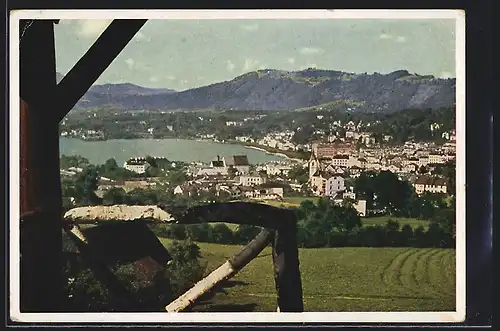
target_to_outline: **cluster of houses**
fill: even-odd
[[[417,194],[430,193],[450,193],[447,180],[441,177],[429,175],[429,170],[438,165],[443,164],[455,158],[454,148],[437,150],[423,148],[418,144],[408,143],[399,150],[380,150],[376,151],[364,150],[359,151],[351,144],[342,142],[323,144],[313,144],[310,158],[308,162],[309,178],[308,184],[314,194],[318,196],[327,196],[335,201],[346,199],[346,192],[349,198],[356,201],[356,203],[366,206],[366,202],[357,201],[354,192],[346,190],[346,179],[358,177],[365,170],[387,170],[398,174],[400,178],[405,177],[411,181]],[[427,167],[427,173],[419,175],[418,171],[422,167]],[[362,207],[357,208],[361,214]]]
[[[90,130],[92,129],[87,130],[77,129],[78,130],[73,129],[72,130],[66,131],[62,131],[60,134],[61,137],[72,138],[78,138],[83,140],[94,141],[104,140],[105,139],[105,135],[104,131],[100,130]]]
[[[283,198],[284,192],[283,185],[271,185],[268,181],[269,176],[277,176],[286,175],[291,169],[291,165],[275,162],[271,162],[266,164],[255,166],[250,164],[246,155],[235,155],[228,157],[222,157],[218,156],[207,165],[200,164],[192,166],[188,170],[188,174],[195,178],[174,188],[174,194],[188,196],[202,192],[212,192],[217,196],[230,197],[234,199],[245,198],[264,200],[279,200]],[[283,178],[276,177],[277,179],[283,181]]]
[[[208,193],[210,192],[219,197],[228,197],[234,199],[246,199],[269,200],[282,200],[284,196],[284,188],[271,186],[267,187],[262,184],[246,183],[254,185],[243,185],[243,182],[248,181],[248,179],[239,179],[227,181],[208,180],[206,179],[203,180],[197,179],[185,183],[174,188],[174,194],[188,197],[202,193]]]
[[[343,123],[340,121],[332,121],[329,126],[331,133],[327,135],[326,131],[321,129],[316,129],[313,134],[319,139],[329,143],[339,142],[352,144],[353,143],[360,142],[368,147],[373,147],[382,142],[388,142],[394,138],[389,135],[383,135],[380,137],[381,141],[377,141],[373,133],[369,130],[372,123],[367,123],[350,121]],[[235,140],[246,143],[255,143],[264,147],[269,147],[279,149],[285,151],[296,151],[300,150],[307,151],[312,151],[312,144],[293,144],[292,139],[294,132],[290,130],[276,132],[270,133],[260,139],[249,136],[237,136]],[[456,134],[454,129],[449,132],[444,132],[441,134],[442,138],[447,139],[453,146],[456,142]],[[430,131],[435,131],[442,126],[438,123],[433,123],[430,127]],[[232,126],[236,126],[243,125],[243,122],[229,122],[225,125]],[[322,119],[324,115],[318,115],[317,118]],[[375,124],[381,122],[376,120]]]

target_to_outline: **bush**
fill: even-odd
[[[140,301],[140,307],[133,307],[138,311],[161,311],[164,306],[185,292],[203,277],[206,267],[200,263],[200,248],[190,240],[184,241],[174,241],[168,248],[172,261],[162,269],[156,272],[150,281],[136,272],[135,264],[119,265],[111,267],[117,277],[125,286]],[[117,311],[118,308],[107,288],[94,278],[93,274],[75,254],[66,252],[66,261],[63,271],[66,282],[65,290],[67,297],[66,310],[85,312],[92,311]],[[67,250],[71,248],[71,243],[65,242],[69,239],[65,236],[64,241]]]
[[[233,243],[234,236],[233,233],[226,224],[222,223],[218,223],[212,227],[212,238],[214,242],[224,244],[228,244]]]
[[[174,241],[168,248],[169,252],[172,257],[172,261],[164,271],[164,278],[169,280],[173,296],[172,299],[174,299],[182,294],[202,278],[205,271],[205,265],[201,264],[199,259],[201,256],[199,247],[189,239],[184,241]]]
[[[201,223],[199,224],[193,224],[186,226],[186,233],[187,237],[193,241],[206,242],[212,242],[213,238],[212,231],[212,227],[210,224],[206,223]]]
[[[187,235],[186,230],[186,226],[182,224],[174,224],[176,223],[168,225],[167,232],[167,237],[173,239],[182,240],[186,239]]]
[[[244,224],[240,224],[242,225],[239,225],[235,233],[234,234],[234,242],[237,243],[245,244],[249,242],[255,238],[260,232],[261,228],[255,226]]]

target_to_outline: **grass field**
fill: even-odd
[[[322,249],[299,249],[305,311],[455,311],[455,250],[451,249],[381,248],[326,248]],[[213,295],[195,306],[193,311],[276,311],[276,293],[274,284],[271,249],[267,247],[263,252]],[[202,260],[207,263],[207,273],[215,269],[227,259],[239,250],[241,246],[198,243],[202,251]],[[169,240],[161,239],[164,244],[168,244]]]

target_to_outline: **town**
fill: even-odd
[[[335,121],[331,126],[343,128],[344,135],[327,135],[322,131],[313,132],[318,138],[315,143],[295,144],[291,141],[295,133],[289,130],[269,133],[259,140],[249,136],[237,136],[235,140],[251,144],[252,148],[271,148],[280,152],[299,150],[306,151],[310,157],[306,160],[289,158],[262,164],[253,164],[246,155],[215,155],[211,163],[194,162],[184,165],[185,181],[169,188],[174,195],[191,197],[202,192],[212,192],[215,196],[231,200],[247,199],[265,201],[282,201],[287,197],[307,196],[328,197],[338,204],[350,200],[360,216],[365,216],[371,213],[367,208],[367,201],[361,198],[355,188],[354,182],[362,173],[388,171],[397,175],[398,179],[408,181],[419,196],[425,192],[453,195],[450,179],[436,173],[435,169],[451,163],[455,160],[456,140],[454,130],[441,133],[444,143],[407,141],[403,144],[383,144],[393,138],[389,135],[383,135],[378,143],[372,133],[361,131],[361,123]],[[122,188],[126,191],[136,188],[150,188],[156,185],[169,184],[165,177],[146,175],[153,163],[170,162],[169,169],[175,169],[177,163],[161,157],[154,158],[144,156],[127,160],[122,167],[136,176],[118,182],[102,176],[97,191],[101,197],[111,188]],[[61,175],[75,175],[75,169],[61,169]],[[440,125],[433,123],[429,129],[433,130]],[[228,122],[227,126],[236,126],[234,122]],[[205,140],[214,136],[203,136]]]

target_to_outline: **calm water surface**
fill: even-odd
[[[84,141],[79,139],[69,138],[60,138],[60,155],[80,155],[88,159],[92,164],[102,164],[107,160],[114,157],[119,165],[123,164],[126,160],[132,157],[143,157],[147,155],[159,157],[165,157],[170,160],[188,162],[197,161],[208,162],[216,158],[217,155],[224,156],[238,155],[247,154],[250,164],[257,164],[275,160],[285,160],[280,156],[266,154],[265,152],[247,148],[240,145],[224,144],[220,143],[190,140],[174,139],[130,139],[99,141]]]

